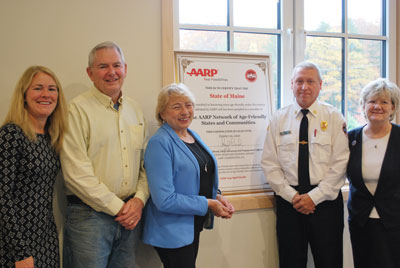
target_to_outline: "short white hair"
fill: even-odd
[[[298,71],[302,69],[312,69],[316,70],[318,75],[319,81],[322,81],[322,78],[320,69],[317,64],[314,63],[309,61],[303,61],[305,62],[301,62],[295,66],[293,70],[291,79],[293,80]]]

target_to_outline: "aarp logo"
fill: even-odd
[[[211,69],[201,68],[195,69],[197,68],[192,68],[190,72],[187,72],[187,74],[191,76],[195,75],[197,78],[197,76],[206,77],[213,77],[218,74],[218,70],[216,69]]]

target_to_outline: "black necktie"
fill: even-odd
[[[308,122],[307,113],[310,111],[307,109],[302,109],[303,117],[301,121],[300,127],[299,140],[299,148],[298,167],[298,171],[299,193],[302,194],[307,193],[310,189],[309,162],[309,157],[308,134]]]

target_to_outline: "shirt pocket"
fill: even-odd
[[[279,160],[282,166],[286,166],[295,162],[297,158],[297,154],[296,153],[298,150],[297,151],[296,147],[298,144],[294,135],[284,135],[286,136],[281,136],[277,145],[278,157]]]
[[[313,157],[315,157],[315,161],[322,164],[326,164],[329,162],[331,155],[331,147],[332,149],[331,142],[331,136],[327,134],[320,134],[319,136],[313,137],[311,141],[310,152]]]
[[[133,125],[129,127],[130,129],[130,136],[132,145],[135,150],[142,150],[144,147],[144,126],[142,125]]]

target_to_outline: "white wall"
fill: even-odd
[[[86,74],[87,56],[91,48],[102,41],[111,40],[119,44],[124,50],[128,67],[128,73],[124,86],[124,94],[131,96],[141,103],[146,117],[149,123],[150,132],[154,133],[156,129],[156,122],[154,118],[154,111],[157,95],[161,85],[161,0],[70,0],[66,1],[56,0],[1,0],[0,5],[0,33],[1,39],[0,60],[0,120],[3,120],[8,108],[12,92],[19,77],[29,65],[43,65],[52,69],[59,77],[68,100],[91,87],[91,83]],[[198,260],[198,267],[238,268],[246,267],[253,268],[264,267],[273,268],[277,267],[277,249],[275,231],[275,215],[272,208],[239,212],[229,221],[217,219],[214,231],[204,231],[202,235]],[[157,268],[162,266],[152,247],[141,245],[138,254],[138,263],[141,268]],[[65,198],[61,195],[57,195],[55,206],[58,225],[62,227]],[[62,182],[59,178],[57,189],[62,189]],[[344,249],[349,250],[348,239]]]
[[[217,218],[215,223],[215,227],[212,231],[204,230],[201,235],[199,253],[197,263],[197,267],[202,268],[278,268],[278,254],[275,227],[276,216],[273,209],[259,209],[237,212],[229,221]],[[142,244],[139,249],[138,260],[139,268],[158,268],[162,267],[159,263],[155,251],[150,247]],[[344,243],[343,250],[344,253],[343,268],[353,268],[351,247],[347,223],[346,220],[343,239]],[[307,268],[313,268],[314,265],[311,253],[309,250]],[[345,208],[345,219],[347,219],[347,208]]]
[[[114,41],[121,46],[125,53],[128,68],[128,72],[124,87],[124,93],[134,98],[142,104],[145,115],[153,132],[157,126],[153,118],[156,95],[161,85],[161,7],[160,0],[116,0],[112,1],[102,0],[70,0],[66,1],[56,0],[39,0],[35,1],[23,0],[14,1],[5,0],[0,2],[0,30],[1,42],[0,57],[1,61],[0,70],[0,88],[2,95],[0,102],[0,118],[3,119],[7,111],[12,92],[19,77],[26,68],[31,65],[43,65],[48,67],[56,73],[62,84],[68,100],[91,86],[91,82],[87,76],[86,71],[88,53],[92,47],[101,42],[109,40]]]
[[[201,233],[200,240],[200,245],[197,263],[197,267],[202,268],[225,268],[229,267],[236,268],[241,268],[245,267],[252,268],[273,268],[278,267],[277,262],[277,252],[275,230],[275,217],[274,212],[270,209],[262,209],[258,210],[253,210],[237,212],[230,220],[226,220],[217,218],[215,222],[215,228],[212,230],[205,230]],[[139,249],[138,264],[140,268],[156,268],[163,267],[158,263],[156,252],[150,247],[142,244]],[[143,250],[146,250],[146,254],[142,255]],[[151,255],[151,260],[147,259]]]

